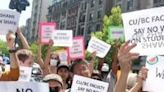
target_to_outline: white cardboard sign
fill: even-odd
[[[0,35],[6,35],[8,32],[10,30],[14,32],[16,31],[18,26],[20,15],[20,13],[14,11],[6,10],[0,10]]]
[[[140,53],[140,55],[162,55],[164,54],[163,50],[164,52],[164,7],[158,7],[160,8],[155,8],[143,10],[127,13],[122,14],[123,20],[125,37],[126,41],[129,40],[132,42],[130,43],[136,43],[137,45],[133,50],[132,48],[132,52]]]
[[[49,92],[49,88],[47,83],[43,83],[31,82],[0,82],[0,88],[1,92]]]
[[[53,34],[52,38],[54,42],[54,46],[58,46],[67,47],[71,47],[73,42],[73,34],[72,30],[57,30],[53,32]]]
[[[164,87],[160,85],[164,85],[164,69],[163,65],[164,67],[164,61],[163,63],[164,59],[164,56],[149,56],[148,58],[147,56],[146,65],[146,69],[147,67],[149,71],[148,72],[147,78],[145,82],[144,83],[143,87],[143,91],[156,92],[162,92],[164,91]]]
[[[111,47],[112,46],[94,37],[93,36],[89,42],[87,50],[88,51],[91,53],[95,52],[96,50],[96,56],[100,57],[101,58],[105,57],[109,50],[110,50]]]
[[[71,92],[107,92],[108,88],[108,86],[109,84],[105,82],[100,81],[88,78],[76,75],[74,75],[73,83],[71,88]]]
[[[20,74],[19,81],[25,81],[29,82],[31,78],[32,68],[33,67],[28,67],[20,66]]]

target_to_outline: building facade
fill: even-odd
[[[26,21],[26,25],[22,28],[22,32],[23,34],[26,38],[28,42],[32,42],[30,41],[32,40],[30,35],[29,34],[30,31],[29,31],[31,27],[31,18],[28,18]]]
[[[84,36],[86,39],[86,41],[89,41],[90,35],[91,32],[100,31],[100,30],[102,27],[102,19],[105,14],[111,10],[112,6],[112,0],[58,0],[54,0],[55,4],[54,2],[53,5],[49,7],[48,21],[51,22],[56,22],[58,26],[57,25],[57,29],[64,29],[73,30],[73,35],[76,36]]]
[[[48,8],[51,4],[51,0],[33,0],[32,7],[31,19],[31,23],[30,34],[29,32],[31,40],[32,41],[36,41],[37,37],[38,37],[39,23],[42,22],[46,22],[47,20]]]
[[[113,5],[116,6],[120,6],[122,10],[122,12],[128,12],[137,10],[146,9],[150,8],[155,7],[163,6],[164,4],[164,0],[113,0]]]

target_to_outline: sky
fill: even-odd
[[[19,25],[20,26],[27,24],[26,23],[26,19],[30,18],[31,16],[32,2],[32,0],[27,0],[30,2],[30,6],[26,7],[26,11],[22,11],[20,18]],[[0,5],[0,9],[5,9],[9,10],[8,6],[9,7],[10,0],[2,0]],[[16,11],[16,10],[15,9],[15,11]]]

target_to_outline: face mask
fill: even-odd
[[[50,92],[60,92],[60,88],[58,87],[49,87]]]
[[[58,60],[54,59],[51,59],[50,61],[50,65],[53,66],[57,66]]]

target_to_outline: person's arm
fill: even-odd
[[[129,46],[129,41],[127,42],[121,46],[119,51],[118,54],[118,60],[120,65],[121,71],[120,79],[118,80],[115,86],[114,92],[126,92],[127,81],[129,70],[130,72],[131,67],[131,63],[133,60],[138,58],[139,56],[139,54],[137,53],[130,53],[130,50],[136,46],[136,44],[133,44]]]
[[[53,43],[53,40],[50,40],[48,48],[47,53],[45,60],[45,64],[43,65],[47,68],[47,72],[50,73],[51,73],[50,65],[51,55]]]
[[[138,75],[137,81],[136,82],[134,86],[133,85],[133,89],[132,87],[129,92],[139,92],[139,90],[141,90],[143,82],[147,77],[148,69],[144,67],[142,67]]]
[[[42,45],[41,47],[41,43],[38,43],[38,49],[37,62],[40,66],[43,71],[43,75],[46,75],[47,73],[45,65],[44,67],[44,62],[42,58],[42,54],[41,49]]]
[[[44,63],[42,58],[41,47],[42,47],[41,44],[38,44],[38,51],[37,62],[40,66],[43,70],[44,68]]]
[[[93,52],[91,55],[91,60],[89,64],[89,69],[91,72],[92,73],[94,69],[94,63],[96,59],[96,52]]]
[[[22,33],[18,27],[17,32],[18,36],[19,36],[24,49],[30,49],[30,47],[27,41],[27,40]]]
[[[18,59],[16,58],[16,54],[15,53],[17,52],[13,51],[9,51],[10,61],[10,71],[9,72],[5,72],[2,74],[1,75],[0,80],[5,81],[14,81],[18,80],[19,76],[19,68]],[[14,45],[15,41],[15,38],[13,33],[8,33],[6,37],[7,43],[9,50],[11,50],[15,49]]]

